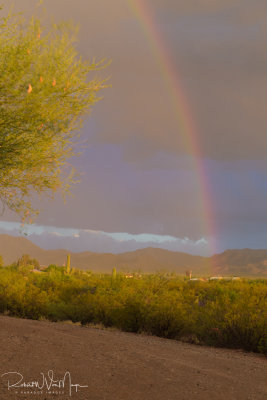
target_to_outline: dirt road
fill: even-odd
[[[0,375],[7,374],[0,377],[0,400],[62,399],[89,400],[206,400],[267,400],[267,357],[236,351],[203,347],[152,337],[64,324],[17,319],[0,315],[0,352],[1,356]],[[8,391],[8,380],[10,386]]]

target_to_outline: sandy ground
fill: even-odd
[[[0,400],[58,399],[93,400],[192,400],[196,399],[225,400],[267,400],[267,357],[236,351],[203,347],[152,337],[58,323],[32,321],[0,316],[0,352],[1,356],[0,371]],[[28,385],[38,381],[40,388],[43,383],[42,372],[44,376],[44,388],[38,389],[35,394],[30,392],[37,389],[10,386],[19,383]],[[65,381],[61,383],[62,387],[58,389],[59,382],[65,375]],[[9,372],[15,372],[15,374],[1,375]],[[49,394],[49,386],[52,382],[55,386],[51,386]],[[8,391],[8,380],[10,387]],[[81,385],[89,387],[74,386]]]

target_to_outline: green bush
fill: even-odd
[[[35,274],[26,266],[14,265],[10,267],[0,267],[0,312],[24,318],[39,319],[48,319],[52,321],[70,320],[84,325],[90,323],[100,323],[107,327],[113,326],[125,331],[138,333],[142,332],[172,339],[180,339],[208,345],[242,349],[267,354],[267,280],[244,280],[232,282],[197,282],[193,285],[177,276],[160,274],[146,275],[135,275],[130,279],[117,272],[116,278],[106,274],[83,273],[76,269],[73,274],[65,274],[65,268],[51,265],[43,273]]]

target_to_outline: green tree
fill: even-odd
[[[0,18],[0,170],[0,199],[3,205],[20,214],[23,220],[28,220],[39,212],[32,207],[32,194],[46,194],[51,196],[60,189],[63,193],[67,193],[76,179],[75,171],[69,161],[70,157],[78,154],[79,136],[79,131],[85,117],[91,110],[91,106],[99,99],[97,92],[107,86],[105,80],[91,75],[92,71],[104,68],[107,64],[105,60],[88,62],[83,61],[75,49],[75,37],[74,30],[67,24],[54,25],[47,31],[43,29],[39,21],[34,17],[28,24],[21,16],[10,16]]]
[[[33,258],[31,258],[28,254],[24,254],[18,259],[17,264],[18,267],[22,267],[31,266],[37,269],[41,268],[40,267],[39,261]]]

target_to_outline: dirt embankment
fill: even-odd
[[[263,356],[236,351],[195,346],[174,341],[140,335],[82,327],[65,324],[24,320],[0,316],[0,352],[1,356],[0,375],[10,372],[14,373],[0,377],[0,400],[58,399],[97,400],[207,400],[267,400],[267,359]],[[8,391],[8,380],[10,386],[15,384],[32,386],[39,385],[42,389],[35,388],[11,387]],[[65,381],[57,382],[65,377]],[[61,388],[56,387],[60,384]]]

